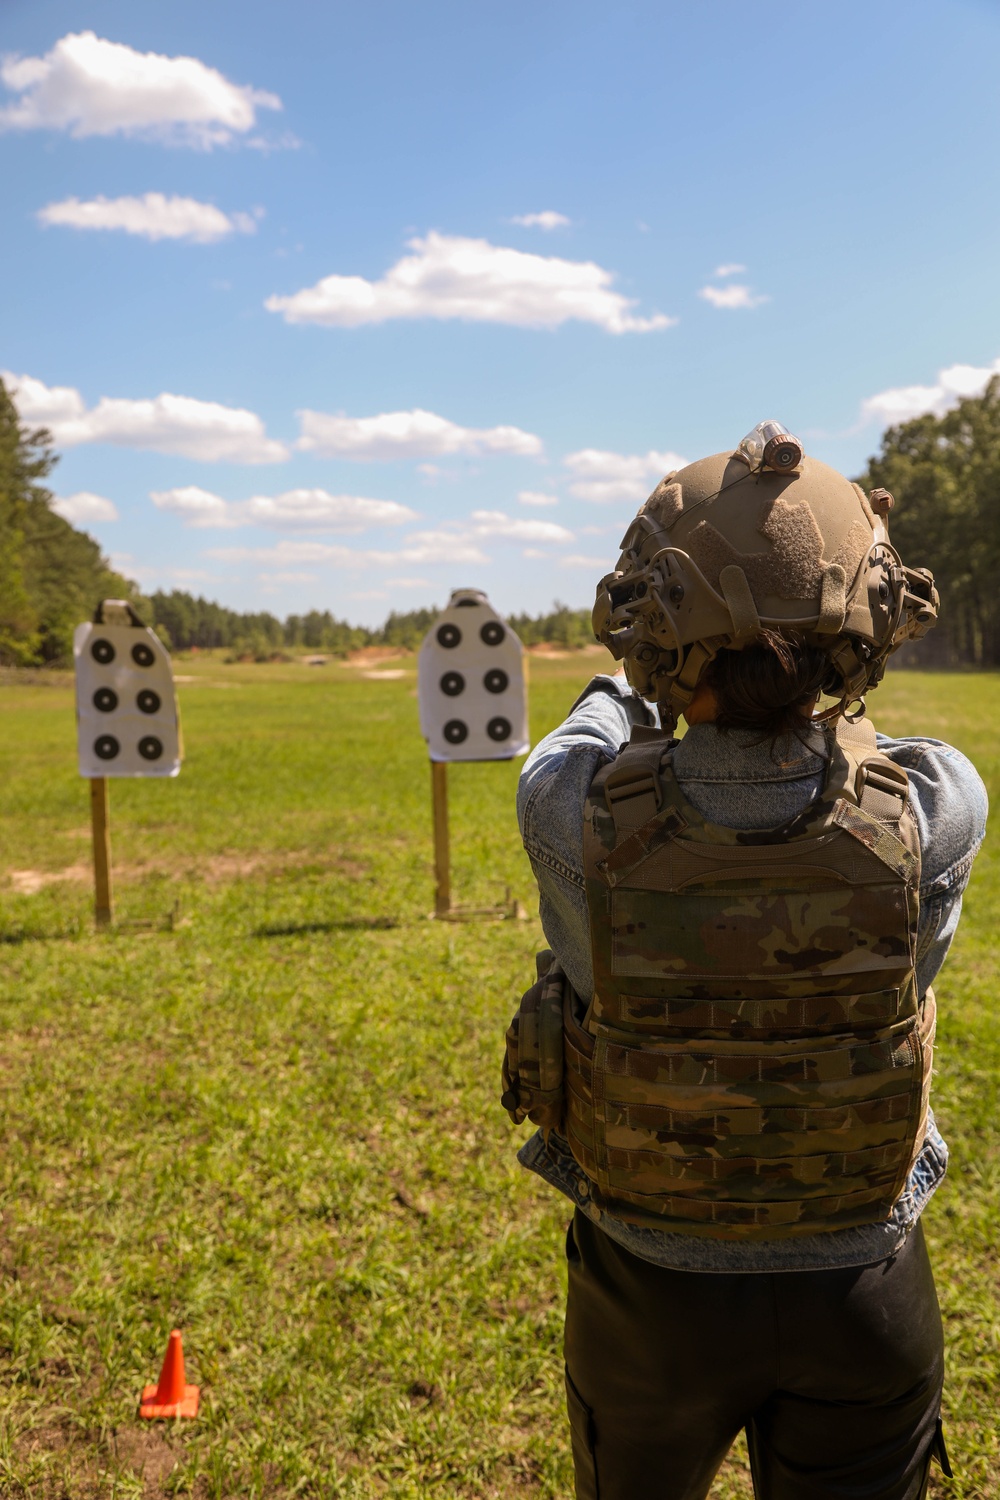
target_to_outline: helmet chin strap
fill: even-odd
[[[726,637],[714,637],[695,643],[691,646],[678,673],[672,679],[667,699],[658,703],[664,728],[672,731],[676,728],[678,716],[689,706],[705,669],[716,656],[725,642]]]
[[[845,693],[832,707],[818,714],[812,715],[809,722],[816,725],[824,724],[843,716],[847,723],[854,723],[864,718],[867,711],[867,705],[864,697],[856,694]],[[848,714],[847,709],[853,703],[859,704],[858,710],[852,714]]]

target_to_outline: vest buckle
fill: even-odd
[[[865,761],[858,769],[855,786],[858,803],[862,810],[883,821],[898,821],[907,805],[909,793],[909,782],[905,771],[886,758],[875,761]]]

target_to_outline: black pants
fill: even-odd
[[[568,1232],[569,1284],[565,1342],[568,1397],[578,1500],[703,1500],[735,1436],[746,1427],[756,1495],[762,1500],[919,1500],[925,1493],[932,1453],[947,1464],[938,1422],[943,1371],[942,1330],[930,1262],[919,1225],[896,1257],[873,1266],[832,1271],[737,1274],[692,1273],[659,1268],[629,1253],[578,1212]]]

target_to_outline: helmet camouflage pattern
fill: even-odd
[[[884,489],[869,495],[829,466],[803,454],[802,445],[777,422],[763,422],[732,453],[718,453],[665,476],[627,529],[617,569],[599,582],[593,616],[594,634],[624,665],[629,682],[644,697],[659,704],[663,720],[672,724],[690,701],[704,668],[721,649],[741,649],[754,641],[765,626],[826,650],[831,669],[823,690],[838,700],[830,715],[842,713],[881,680],[889,654],[907,639],[921,638],[937,621],[938,597],[930,571],[905,567],[888,537],[887,519],[894,500]]]

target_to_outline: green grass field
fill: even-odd
[[[500,1044],[542,938],[536,921],[434,923],[428,767],[418,727],[412,658],[380,678],[347,666],[230,666],[205,657],[177,663],[188,758],[178,781],[111,783],[118,928],[99,937],[92,931],[87,786],[77,775],[70,680],[0,686],[0,980],[2,1159],[0,1189],[0,1495],[46,1500],[92,1497],[565,1497],[573,1493],[562,1405],[563,1202],[514,1163],[519,1138],[497,1104]],[[935,1106],[953,1152],[951,1174],[927,1214],[950,1350],[945,1419],[957,1481],[932,1480],[932,1495],[994,1500],[1000,1494],[998,1252],[1000,1042],[994,940],[1000,920],[998,853],[988,842],[974,873],[959,939],[937,987],[941,1017]],[[513,816],[518,764],[457,766],[451,774],[454,886],[462,903],[488,904],[510,889],[535,914],[534,889]],[[926,732],[959,745],[998,794],[1000,677],[896,673],[872,700],[877,724],[891,732]],[[190,1379],[202,1384],[202,1415],[187,1425],[139,1423],[138,1389],[156,1376],[169,1329],[183,1329]],[[601,657],[532,660],[533,736],[554,726]],[[715,1485],[716,1500],[745,1500],[751,1489],[738,1448]]]

